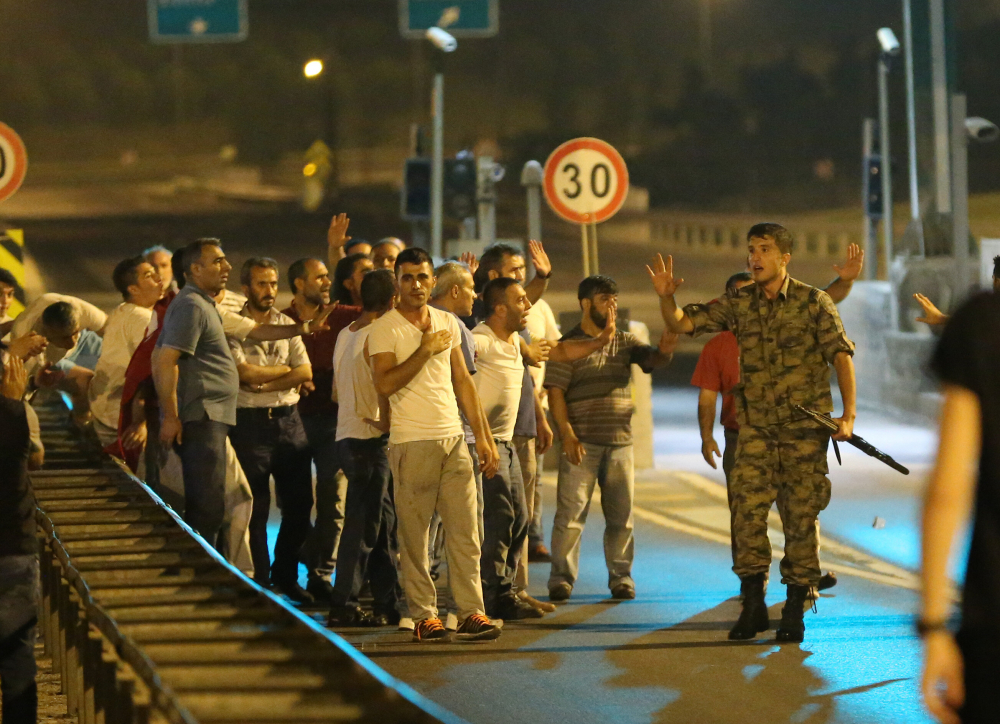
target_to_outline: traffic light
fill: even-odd
[[[406,161],[404,173],[404,181],[401,202],[401,215],[404,220],[413,221],[425,221],[431,218],[431,160],[427,158],[411,158]]]
[[[865,157],[863,189],[865,214],[874,219],[882,218],[883,210],[882,173],[882,160],[879,154],[873,154]]]
[[[449,159],[444,161],[443,188],[444,213],[449,217],[460,221],[477,215],[477,166],[475,158],[471,158]]]

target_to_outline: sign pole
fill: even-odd
[[[599,274],[598,240],[597,231],[597,223],[592,216],[591,226],[592,244],[592,266],[593,274]]]
[[[431,255],[435,258],[441,258],[443,250],[443,235],[442,231],[443,213],[443,152],[444,76],[440,69],[434,76],[432,111],[433,117],[433,136],[431,194]]]
[[[581,232],[582,261],[583,265],[583,274],[585,278],[590,276],[589,243],[587,227],[587,223],[580,224]]]

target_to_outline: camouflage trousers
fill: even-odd
[[[768,533],[767,518],[772,505],[777,504],[785,535],[785,554],[780,566],[783,582],[814,587],[820,580],[818,514],[829,504],[832,487],[828,478],[827,450],[831,435],[810,420],[763,427],[742,426],[739,433],[735,465],[730,476],[731,521],[735,550],[733,570],[740,578],[769,571],[772,553]]]

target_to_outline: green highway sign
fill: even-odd
[[[148,19],[150,38],[155,43],[193,43],[238,42],[246,39],[248,32],[248,19],[247,0],[147,0]]]
[[[499,32],[499,0],[399,0],[399,21],[400,31],[403,37],[413,39],[423,38],[426,30],[432,27],[441,27],[456,38],[493,37]]]

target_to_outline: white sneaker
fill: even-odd
[[[415,627],[413,619],[408,617],[402,617],[399,622],[398,627],[398,631],[413,631]]]
[[[457,616],[453,613],[448,613],[446,617],[445,624],[445,628],[449,631],[456,631],[458,627],[458,623]]]

